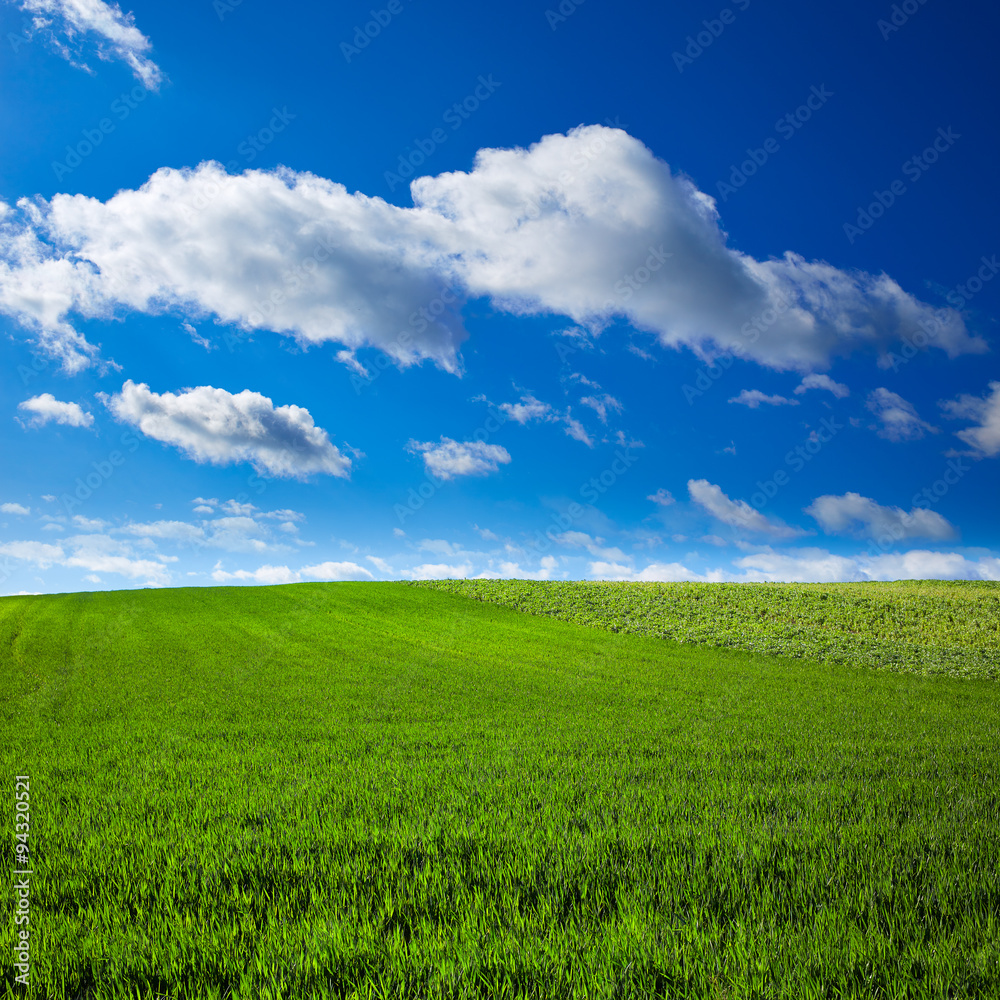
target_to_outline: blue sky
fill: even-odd
[[[997,11],[984,3],[850,3],[828,8],[745,0],[684,5],[526,2],[480,7],[423,0],[285,7],[254,0],[113,6],[97,0],[6,0],[1,4],[0,307],[4,477],[0,499],[0,593],[329,580],[496,576],[549,579],[736,580],[1000,579],[1000,375],[995,103]]]

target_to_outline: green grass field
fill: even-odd
[[[35,998],[476,998],[955,998],[1000,996],[1000,690],[993,680],[930,676],[678,643],[521,612],[451,593],[399,583],[346,583],[57,595],[0,599],[0,759],[4,776],[0,980],[7,996]],[[30,777],[30,987],[14,986],[15,902],[7,880],[16,867],[15,776]],[[982,612],[975,594],[958,606],[965,622]]]
[[[692,643],[789,656],[801,656],[854,665],[925,674],[1000,679],[1000,583],[961,581],[902,581],[887,583],[805,584],[750,584],[551,582],[512,580],[449,580],[414,583],[521,610],[602,628]]]

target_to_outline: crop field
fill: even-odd
[[[0,760],[3,770],[0,995],[35,1000],[146,998],[620,998],[984,998],[1000,996],[1000,692],[983,663],[996,663],[996,589],[942,586],[943,615],[920,617],[907,650],[922,650],[921,673],[872,669],[811,657],[813,626],[804,624],[793,656],[770,655],[781,621],[758,622],[757,652],[697,645],[689,640],[741,627],[724,605],[701,597],[681,643],[659,637],[670,622],[654,587],[635,596],[607,586],[619,604],[543,605],[544,588],[510,584],[504,594],[536,614],[405,582],[131,591],[0,599]],[[888,647],[908,620],[872,609],[921,604],[921,590],[863,589],[873,603],[844,630],[844,604],[828,597],[831,643],[852,651]],[[15,898],[8,875],[20,866],[15,817],[29,829],[30,984],[14,984]],[[15,777],[30,780],[29,806],[15,813]],[[942,664],[964,677],[926,675]]]
[[[528,612],[605,629],[692,643],[931,675],[944,674],[956,677],[1000,678],[1000,582],[902,581],[887,583],[789,584],[614,583],[600,582],[541,582],[518,580],[448,580],[413,583]]]

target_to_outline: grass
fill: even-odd
[[[1000,679],[1000,582],[906,581],[887,583],[809,584],[753,584],[542,582],[519,580],[447,580],[413,583],[537,614],[607,629],[685,642],[923,674]]]
[[[995,682],[925,677],[686,645],[581,626],[405,584],[344,583],[19,597],[0,599],[0,760],[4,770],[2,870],[14,870],[14,775],[30,774],[31,986],[12,987],[13,896],[5,890],[0,903],[0,991],[29,998],[430,997],[641,998],[997,997],[1000,993],[1000,705]]]

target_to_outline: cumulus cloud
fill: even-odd
[[[989,385],[989,392],[983,397],[978,397],[968,394],[963,394],[955,400],[943,401],[939,404],[948,417],[976,421],[979,425],[956,432],[957,436],[973,449],[973,454],[979,457],[992,457],[1000,454],[1000,381],[991,381]]]
[[[876,417],[880,425],[874,425],[879,437],[895,442],[917,440],[924,437],[926,432],[937,433],[939,430],[920,418],[914,405],[895,393],[881,386],[869,394],[866,406]]]
[[[410,570],[404,570],[402,575],[410,579],[419,580],[427,580],[451,578],[466,578],[472,573],[472,567],[469,562],[457,565],[443,564],[423,564],[415,567]]]
[[[665,507],[675,503],[675,499],[669,491],[661,487],[653,494],[647,496],[647,499],[660,506]]]
[[[482,476],[498,470],[500,464],[510,464],[511,457],[504,447],[477,441],[461,442],[442,436],[439,443],[410,441],[407,447],[411,453],[423,455],[427,473],[436,479],[449,480],[458,476]]]
[[[539,570],[525,570],[519,563],[510,561],[501,561],[497,567],[491,562],[491,568],[476,575],[473,579],[518,579],[549,580],[558,566],[558,560],[553,556],[543,556],[539,563]]]
[[[121,60],[131,68],[134,75],[147,89],[157,90],[163,78],[161,70],[147,55],[151,48],[150,40],[137,28],[132,13],[124,14],[118,5],[95,0],[16,0],[20,9],[33,15],[33,29],[45,34],[58,53],[73,65],[92,73],[88,64],[80,62],[85,40],[95,44],[97,57],[103,61]]]
[[[239,569],[230,573],[221,568],[221,564],[217,564],[212,573],[213,580],[220,583],[236,581],[265,585],[271,585],[301,582],[305,578],[326,582],[375,579],[367,569],[350,562],[325,562],[317,565],[303,567],[297,571],[293,571],[287,566],[264,565],[253,571]]]
[[[798,405],[798,401],[792,400],[780,395],[768,395],[759,390],[751,390],[743,389],[738,396],[730,398],[727,402],[745,405],[753,409],[759,408],[760,404],[777,405]]]
[[[818,548],[802,548],[786,553],[767,551],[736,558],[729,568],[715,568],[699,573],[680,563],[654,563],[636,572],[625,566],[598,562],[590,565],[591,578],[633,582],[839,582],[884,581],[903,579],[945,579],[1000,580],[1000,559],[987,555],[973,561],[960,553],[920,550],[871,556],[864,555],[840,556]]]
[[[458,349],[466,337],[459,310],[468,297],[488,296],[497,307],[518,315],[559,314],[593,337],[619,317],[672,348],[688,346],[707,358],[729,350],[772,368],[806,372],[827,366],[833,357],[864,350],[882,353],[921,322],[936,331],[932,342],[950,356],[986,350],[985,341],[970,336],[958,311],[923,305],[886,275],[843,270],[790,253],[761,262],[728,246],[714,201],[621,129],[584,125],[565,135],[549,135],[528,149],[480,149],[472,169],[419,178],[411,184],[413,208],[396,207],[323,178],[282,168],[231,176],[216,162],[190,169],[161,168],[138,190],[121,190],[105,202],[81,195],[56,194],[50,201],[23,202],[0,223],[0,308],[34,331],[40,345],[74,371],[93,361],[95,350],[75,328],[73,317],[106,317],[129,310],[151,313],[177,309],[193,321],[213,317],[242,331],[269,330],[295,337],[303,345],[334,341],[349,353],[373,345],[404,366],[428,358],[447,370],[459,372]],[[653,252],[674,255],[628,298],[614,294],[623,274],[632,274]]]
[[[847,398],[850,394],[850,390],[846,385],[835,382],[829,375],[813,373],[805,376],[799,385],[794,390],[794,394],[803,394],[810,389],[822,389],[830,392],[837,398]]]
[[[348,477],[352,462],[332,444],[326,431],[316,426],[308,410],[295,405],[274,406],[271,399],[248,389],[236,394],[207,385],[176,393],[152,393],[146,384],[137,384],[127,380],[120,393],[105,399],[107,406],[118,420],[136,427],[148,437],[175,446],[196,462],[220,465],[248,462],[261,474],[302,479],[316,473]]]
[[[936,540],[950,540],[957,536],[957,530],[939,513],[925,508],[914,508],[909,513],[898,507],[882,506],[872,499],[851,491],[841,496],[823,495],[803,510],[816,520],[827,534],[850,534],[858,537],[902,539],[921,538]]]
[[[31,541],[16,541],[0,545],[0,553],[31,563],[44,570],[54,565],[88,570],[92,573],[104,572],[123,576],[130,579],[142,580],[149,585],[160,586],[170,583],[170,574],[161,563],[145,559],[135,559],[131,550],[127,544],[104,535],[76,535],[55,545]]]
[[[13,515],[26,516],[30,514],[30,508],[15,502],[6,502],[0,505],[0,512]]]
[[[743,500],[734,501],[725,494],[719,486],[702,479],[688,481],[688,488],[691,499],[718,520],[737,529],[763,534],[776,538],[790,538],[799,536],[805,533],[801,529],[789,526],[778,520],[769,518]]]
[[[792,554],[760,553],[736,559],[734,565],[745,572],[732,576],[732,580],[752,582],[821,582],[888,581],[902,579],[970,579],[993,580],[1000,579],[1000,560],[990,557],[971,560],[959,553],[942,553],[923,550],[911,550],[905,553],[890,553],[874,557],[864,556],[842,557],[817,549],[801,549]]]
[[[75,427],[91,427],[94,422],[93,415],[84,411],[78,403],[58,401],[51,393],[43,393],[18,404],[18,409],[32,417],[26,422],[22,421],[23,426],[40,427],[49,422]]]

